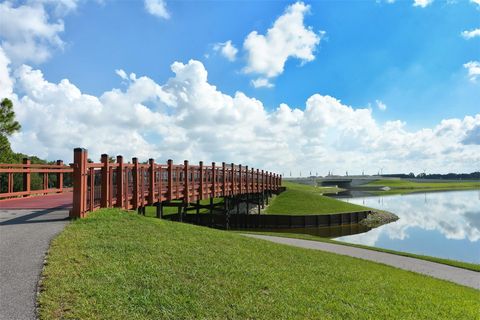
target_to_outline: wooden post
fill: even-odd
[[[245,168],[245,175],[246,193],[246,214],[250,213],[249,212],[249,189],[250,191],[249,182],[249,170],[247,165]]]
[[[110,189],[109,168],[109,159],[107,154],[102,154],[101,157],[101,161],[103,165],[101,171],[101,207],[104,208],[110,207],[109,198]]]
[[[155,198],[155,162],[153,158],[149,159],[149,166],[150,164],[149,171],[149,190],[148,205],[153,205]]]
[[[199,186],[199,195],[198,200],[202,200],[203,199],[204,191],[204,172],[203,161],[200,161],[199,164],[199,171],[200,169],[199,176],[200,181]]]
[[[157,202],[160,203],[162,202],[162,197],[163,179],[163,175],[162,168],[159,164],[158,169],[158,178],[159,176],[158,185],[158,197]]]
[[[226,183],[226,163],[224,162],[222,162],[222,187],[223,197],[225,197],[227,196]]]
[[[48,184],[48,173],[46,172],[44,173],[43,174],[43,188],[44,190],[48,190],[49,189]],[[13,190],[13,186],[12,184],[12,188]],[[46,192],[45,194],[47,194]]]
[[[242,166],[243,165],[239,164],[239,193],[241,196],[243,192],[243,188],[242,171]]]
[[[235,174],[234,163],[231,163],[231,195],[233,196],[235,193]]]
[[[61,173],[57,173],[56,178],[56,188],[60,191],[58,191],[59,193],[63,192],[63,180],[64,175],[63,172],[59,172]],[[57,165],[62,166],[63,166],[63,161],[61,160],[57,160],[56,163]],[[61,170],[64,168],[60,169]]]
[[[31,189],[31,181],[30,166],[31,162],[30,159],[26,158],[23,159],[24,168],[26,171],[27,172],[23,173],[23,191],[30,193]],[[28,194],[24,197],[29,196],[29,194]],[[57,180],[58,182],[58,177]]]
[[[124,203],[124,196],[125,192],[124,187],[125,183],[124,179],[128,179],[124,173],[124,168],[123,157],[120,155],[118,155],[116,160],[118,165],[117,170],[116,178],[117,188],[116,203],[116,207],[118,207],[122,208]]]
[[[164,218],[163,217],[163,207],[162,202],[158,202],[156,205],[156,217],[160,219]]]
[[[216,187],[217,189],[216,182],[217,177],[216,174],[216,166],[215,162],[212,162],[212,188],[210,197],[213,198],[215,198],[216,194]]]
[[[189,176],[188,178],[189,172],[189,162],[188,160],[184,160],[184,194],[183,196],[185,205],[188,205],[189,201]]]
[[[138,158],[135,157],[131,159],[134,166],[132,172],[133,183],[132,194],[132,205],[134,210],[138,209],[139,205],[139,171]]]
[[[260,177],[260,173],[259,169],[256,169],[256,191],[258,198],[257,204],[258,206],[258,214],[262,213],[261,212],[260,195],[260,180],[259,182]]]
[[[167,162],[168,167],[167,170],[168,177],[167,186],[168,187],[167,194],[167,200],[170,201],[173,199],[173,160],[169,159]]]
[[[265,203],[264,199],[265,183],[265,177],[264,170],[261,170],[261,205],[263,210],[264,208]]]
[[[73,204],[72,209],[70,212],[70,218],[81,218],[85,216],[86,206],[86,200],[87,170],[87,150],[82,148],[75,148],[74,151],[73,183]]]
[[[92,212],[94,211],[94,207],[95,185],[95,168],[91,167],[88,171],[89,172],[88,175],[90,178],[90,192],[89,196],[90,200],[89,205],[89,211]]]
[[[14,188],[14,184],[13,173],[8,173],[8,183],[7,187],[8,189],[8,193],[13,193]]]

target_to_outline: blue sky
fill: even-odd
[[[147,150],[160,157],[175,156],[218,160],[221,156],[237,161],[249,161],[283,170],[298,169],[296,163],[309,159],[304,171],[325,162],[339,171],[368,167],[373,152],[375,161],[392,171],[420,171],[418,161],[437,170],[474,170],[475,164],[458,164],[458,158],[479,163],[480,125],[480,30],[480,4],[475,1],[412,1],[320,1],[310,2],[278,1],[74,1],[53,2],[1,2],[4,18],[18,17],[9,27],[0,24],[1,48],[8,62],[1,78],[9,78],[11,89],[5,91],[18,101],[16,108],[25,131],[13,138],[12,145],[25,153],[33,136],[40,146],[34,150],[44,157],[69,157],[60,148],[67,149],[79,142],[96,151],[95,139],[51,139],[43,125],[35,122],[34,115],[41,107],[63,115],[62,123],[89,125],[82,116],[73,117],[59,97],[70,97],[77,89],[82,95],[67,102],[70,106],[92,101],[89,96],[99,100],[90,108],[109,109],[105,93],[120,92],[126,95],[134,85],[153,91],[132,99],[132,124],[142,118],[144,106],[150,118],[170,116],[169,120],[177,125],[165,133],[165,127],[132,131],[142,143],[131,142],[132,152]],[[248,106],[242,111],[242,101],[233,103],[235,116],[247,118],[242,112],[259,113],[257,118],[265,118],[266,122],[240,125],[238,132],[246,131],[220,152],[210,151],[223,135],[210,139],[198,138],[193,142],[161,147],[170,131],[189,138],[201,130],[201,124],[183,120],[197,108],[202,116],[224,111],[210,105],[210,101],[227,107],[238,91],[246,96]],[[201,68],[208,72],[206,84],[217,87],[205,101],[194,104],[203,87],[190,88],[188,84],[202,75]],[[238,153],[229,151],[237,145],[268,143],[264,150],[272,155],[259,159],[245,154],[247,148],[240,145]],[[288,124],[278,129],[270,122],[280,116],[279,107],[282,103],[288,105]],[[266,39],[270,28],[281,38],[271,42],[265,58],[259,44]],[[356,161],[338,161],[363,144],[374,149],[364,148]],[[238,52],[229,58],[218,50],[228,40]],[[286,23],[286,28],[275,28],[276,22],[288,17],[289,9],[297,15]],[[172,70],[173,62],[183,63],[186,80]],[[129,153],[128,149],[111,147],[105,140],[102,144],[110,153]],[[278,163],[272,150],[285,149],[284,162]],[[179,104],[183,97],[177,89],[185,87],[192,99]],[[255,48],[249,50],[245,40],[255,31]],[[38,96],[38,88],[52,88],[52,97]],[[262,128],[270,124],[275,137],[271,142]],[[269,87],[255,87],[252,82],[262,78]],[[148,11],[148,2],[155,4],[163,13]],[[439,138],[434,149],[421,144]],[[109,133],[121,129],[121,119],[114,128],[104,128]],[[49,52],[45,58],[38,58],[40,49]],[[330,152],[340,153],[339,159],[327,157]],[[69,87],[61,86],[62,79],[68,79]],[[382,140],[387,134],[393,137],[389,143]],[[275,62],[284,67],[275,71]],[[40,17],[38,24],[20,21],[35,21]],[[410,139],[421,142],[412,146]],[[263,71],[257,66],[267,63]],[[323,131],[311,131],[320,126]],[[144,75],[148,80],[138,81]],[[309,100],[313,106],[308,111]]]
[[[303,65],[295,58],[288,61],[284,73],[275,80],[275,87],[270,89],[255,89],[250,84],[251,76],[240,73],[243,66],[241,57],[234,63],[230,63],[221,56],[212,53],[213,43],[231,40],[238,48],[252,29],[264,33],[290,2],[278,1],[240,1],[234,2],[200,1],[196,2],[174,1],[167,3],[171,18],[167,20],[147,14],[141,1],[124,1],[119,2],[106,2],[102,5],[91,3],[80,6],[77,12],[65,19],[65,49],[42,67],[45,77],[55,82],[68,77],[87,93],[98,94],[119,84],[119,79],[113,71],[120,68],[138,75],[147,75],[158,82],[163,82],[172,75],[169,66],[174,61],[201,60],[209,72],[210,82],[226,93],[232,94],[238,90],[263,101],[267,108],[275,108],[281,103],[301,107],[306,99],[314,93],[329,94],[352,106],[365,106],[379,99],[389,106],[386,112],[377,112],[378,119],[401,119],[413,128],[432,125],[445,118],[460,117],[478,112],[480,97],[478,85],[471,83],[465,75],[464,62],[480,58],[480,41],[473,39],[467,41],[458,35],[464,30],[480,26],[480,11],[466,0],[452,5],[444,2],[434,3],[426,8],[413,7],[409,0],[391,4],[372,1],[342,1],[312,2],[310,12],[304,22],[315,31],[326,31],[325,40],[317,47],[315,60]]]

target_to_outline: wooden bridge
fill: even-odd
[[[213,198],[223,197],[225,206],[229,203],[237,203],[237,211],[239,199],[246,199],[247,206],[253,198],[259,206],[273,193],[280,189],[282,179],[281,175],[240,165],[222,163],[219,167],[214,162],[208,166],[201,162],[197,165],[191,165],[187,160],[182,164],[173,164],[173,160],[168,160],[167,164],[157,164],[152,158],[146,163],[140,163],[136,157],[130,163],[126,163],[122,156],[117,156],[116,162],[111,162],[107,154],[102,154],[100,163],[89,163],[87,150],[78,147],[74,152],[74,162],[68,166],[61,161],[51,165],[33,164],[26,158],[22,164],[0,164],[0,209],[70,207],[70,218],[81,218],[100,208],[114,207],[145,212],[145,206],[157,206],[157,217],[163,217],[163,206],[174,206],[179,208],[180,216],[184,215],[188,207],[201,208],[200,200],[210,199],[209,209],[213,209]],[[32,187],[32,179],[36,180],[36,188]]]

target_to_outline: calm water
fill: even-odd
[[[365,233],[339,237],[336,240],[352,243],[361,244],[413,253],[476,263],[480,263],[480,191],[466,191],[444,192],[404,195],[370,197],[352,198],[342,200],[392,212],[401,217],[398,221],[373,229]]]

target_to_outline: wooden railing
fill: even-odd
[[[281,176],[273,173],[262,170],[250,168],[246,166],[222,163],[220,167],[214,163],[210,166],[206,166],[201,162],[197,165],[190,165],[188,161],[184,161],[184,164],[176,165],[170,160],[165,164],[157,164],[152,158],[146,163],[139,163],[137,158],[133,158],[131,163],[125,163],[123,156],[117,156],[116,163],[109,162],[109,157],[105,153],[101,158],[101,163],[89,163],[87,150],[78,147],[74,152],[73,177],[74,186],[73,201],[73,208],[70,215],[75,218],[80,218],[99,208],[117,207],[127,209],[137,209],[148,205],[152,205],[166,201],[180,200],[186,204],[208,198],[235,196],[245,194],[261,193],[267,191],[276,191],[281,185]]]
[[[20,197],[28,197],[34,195],[42,195],[72,191],[71,176],[73,172],[72,168],[63,164],[63,161],[58,160],[56,164],[31,164],[29,159],[23,159],[23,163],[19,164],[0,164],[0,199]]]

